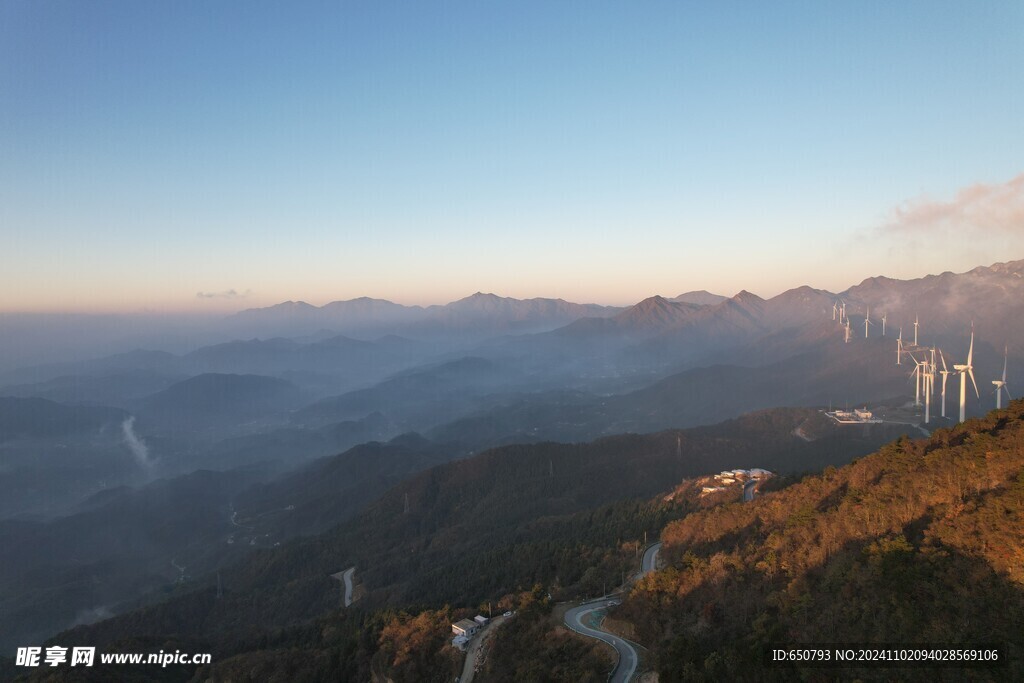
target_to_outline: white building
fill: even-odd
[[[456,636],[463,636],[468,640],[478,631],[480,624],[475,621],[467,619],[464,619],[452,624],[452,633]]]

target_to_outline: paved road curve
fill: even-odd
[[[657,542],[646,549],[643,555],[641,563],[641,576],[648,574],[656,569],[657,557],[663,543]]]
[[[332,574],[331,577],[344,582],[345,588],[345,592],[344,603],[346,607],[352,604],[353,588],[352,577],[356,567],[352,567],[344,571]]]
[[[611,679],[611,683],[625,683],[632,678],[638,665],[638,656],[634,647],[627,641],[603,630],[595,629],[585,625],[587,616],[594,611],[619,603],[619,601],[603,598],[569,609],[565,615],[565,622],[568,627],[580,634],[600,640],[612,646],[618,655],[618,662]],[[641,577],[655,570],[657,566],[657,558],[662,545],[659,541],[645,549],[641,562],[641,570],[639,576]]]
[[[619,659],[611,679],[611,683],[627,683],[632,677],[636,670],[638,663],[638,656],[636,651],[629,642],[610,633],[595,629],[585,625],[587,615],[593,612],[611,605],[618,604],[618,601],[603,598],[569,609],[565,615],[565,623],[572,630],[583,635],[600,640],[610,645],[616,650]]]

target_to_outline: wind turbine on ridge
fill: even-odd
[[[939,371],[942,376],[942,388],[941,393],[942,403],[941,414],[944,419],[946,416],[946,387],[948,376],[956,372],[948,370],[942,351],[940,349],[939,354],[943,369]]]
[[[918,361],[916,357],[912,354],[909,355],[915,363],[915,367],[910,376],[915,379],[915,407],[919,407],[921,403],[920,399],[922,390],[923,378],[924,372],[921,367],[927,367],[927,360],[923,361]]]
[[[931,348],[931,356],[930,361],[926,355],[923,381],[925,385],[924,391],[925,395],[925,424],[930,423],[930,398],[934,391],[935,361],[935,348]]]
[[[919,320],[918,316],[915,316],[914,329],[914,346],[916,347],[918,344],[918,332]]]
[[[1012,400],[1007,385],[1007,357],[1008,351],[1007,347],[1004,347],[1004,367],[1001,380],[993,380],[992,382],[996,387],[996,408],[1001,410],[1001,400],[1002,392],[1005,390],[1008,400]]]
[[[902,333],[902,327],[900,327],[899,335],[897,341],[897,365],[901,365],[901,356],[903,352]]]
[[[874,324],[870,322],[870,310],[868,306],[865,319],[865,338],[868,338],[868,326]]]
[[[885,334],[886,326],[887,313],[882,316],[881,320],[882,326],[882,335],[884,338]]]
[[[973,364],[972,366],[973,352],[974,332],[972,323],[971,339],[968,354],[965,364],[955,364],[953,369],[960,374],[960,405],[959,422],[965,421],[966,411],[966,376],[969,375],[976,392],[976,395],[980,398],[973,372]]]

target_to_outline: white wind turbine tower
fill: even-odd
[[[834,322],[837,318],[838,312],[838,304],[834,302],[833,306],[833,310],[832,312],[833,314],[833,318]]]
[[[910,354],[915,363],[915,367],[911,374],[911,375],[915,380],[915,402],[914,404],[916,407],[921,405],[920,399],[921,395],[924,371],[922,368],[927,366],[927,361],[918,361],[916,357]]]
[[[914,331],[914,346],[916,347],[918,344],[918,331],[919,321],[918,316],[915,316]]]
[[[932,374],[932,380],[933,382],[932,387],[932,391],[934,394],[934,376],[936,369],[936,347],[933,346],[931,349],[930,362],[929,360],[930,367],[930,371]]]
[[[882,334],[883,338],[885,336],[886,324],[887,314],[883,314],[883,315],[881,319],[882,327]]]
[[[966,414],[966,376],[969,375],[976,392],[976,395],[980,398],[974,376],[972,363],[973,351],[974,332],[972,327],[971,340],[967,359],[965,364],[955,364],[953,369],[960,374],[960,408],[959,421],[964,422]]]
[[[846,319],[845,330],[845,341],[847,344],[850,340],[850,323],[848,318]]]
[[[1008,349],[1004,346],[1004,368],[1001,380],[995,380],[991,382],[996,386],[996,408],[1001,410],[1001,400],[1002,392],[1005,390],[1008,400],[1012,400],[1008,390],[1007,381],[1007,357]]]
[[[868,338],[868,326],[874,324],[870,322],[870,310],[868,306],[865,319],[865,338]]]
[[[946,387],[948,376],[956,373],[953,371],[949,371],[945,361],[944,356],[940,349],[939,354],[943,369],[939,372],[942,376],[942,388],[941,392],[942,402],[941,414],[944,419],[946,416]]]
[[[902,327],[900,327],[899,335],[897,341],[897,365],[901,365],[901,356],[903,351],[902,338]]]
[[[925,398],[925,424],[930,423],[930,397],[933,393],[934,381],[934,348],[932,351],[932,358],[930,361],[926,358],[924,365],[925,368],[923,377]]]

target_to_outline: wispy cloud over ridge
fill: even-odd
[[[134,430],[135,416],[129,416],[122,424],[122,428],[124,440],[129,449],[139,464],[145,469],[150,469],[153,465],[148,446],[145,442]]]
[[[196,293],[196,298],[207,299],[221,298],[224,299],[234,299],[247,297],[252,294],[252,291],[247,289],[243,292],[239,292],[233,288],[218,292],[205,292],[201,291]]]
[[[961,189],[951,201],[940,201],[925,197],[906,201],[891,211],[883,230],[896,233],[916,233],[932,229],[963,229],[981,233],[1024,233],[1024,173],[1002,184],[974,184]]]

